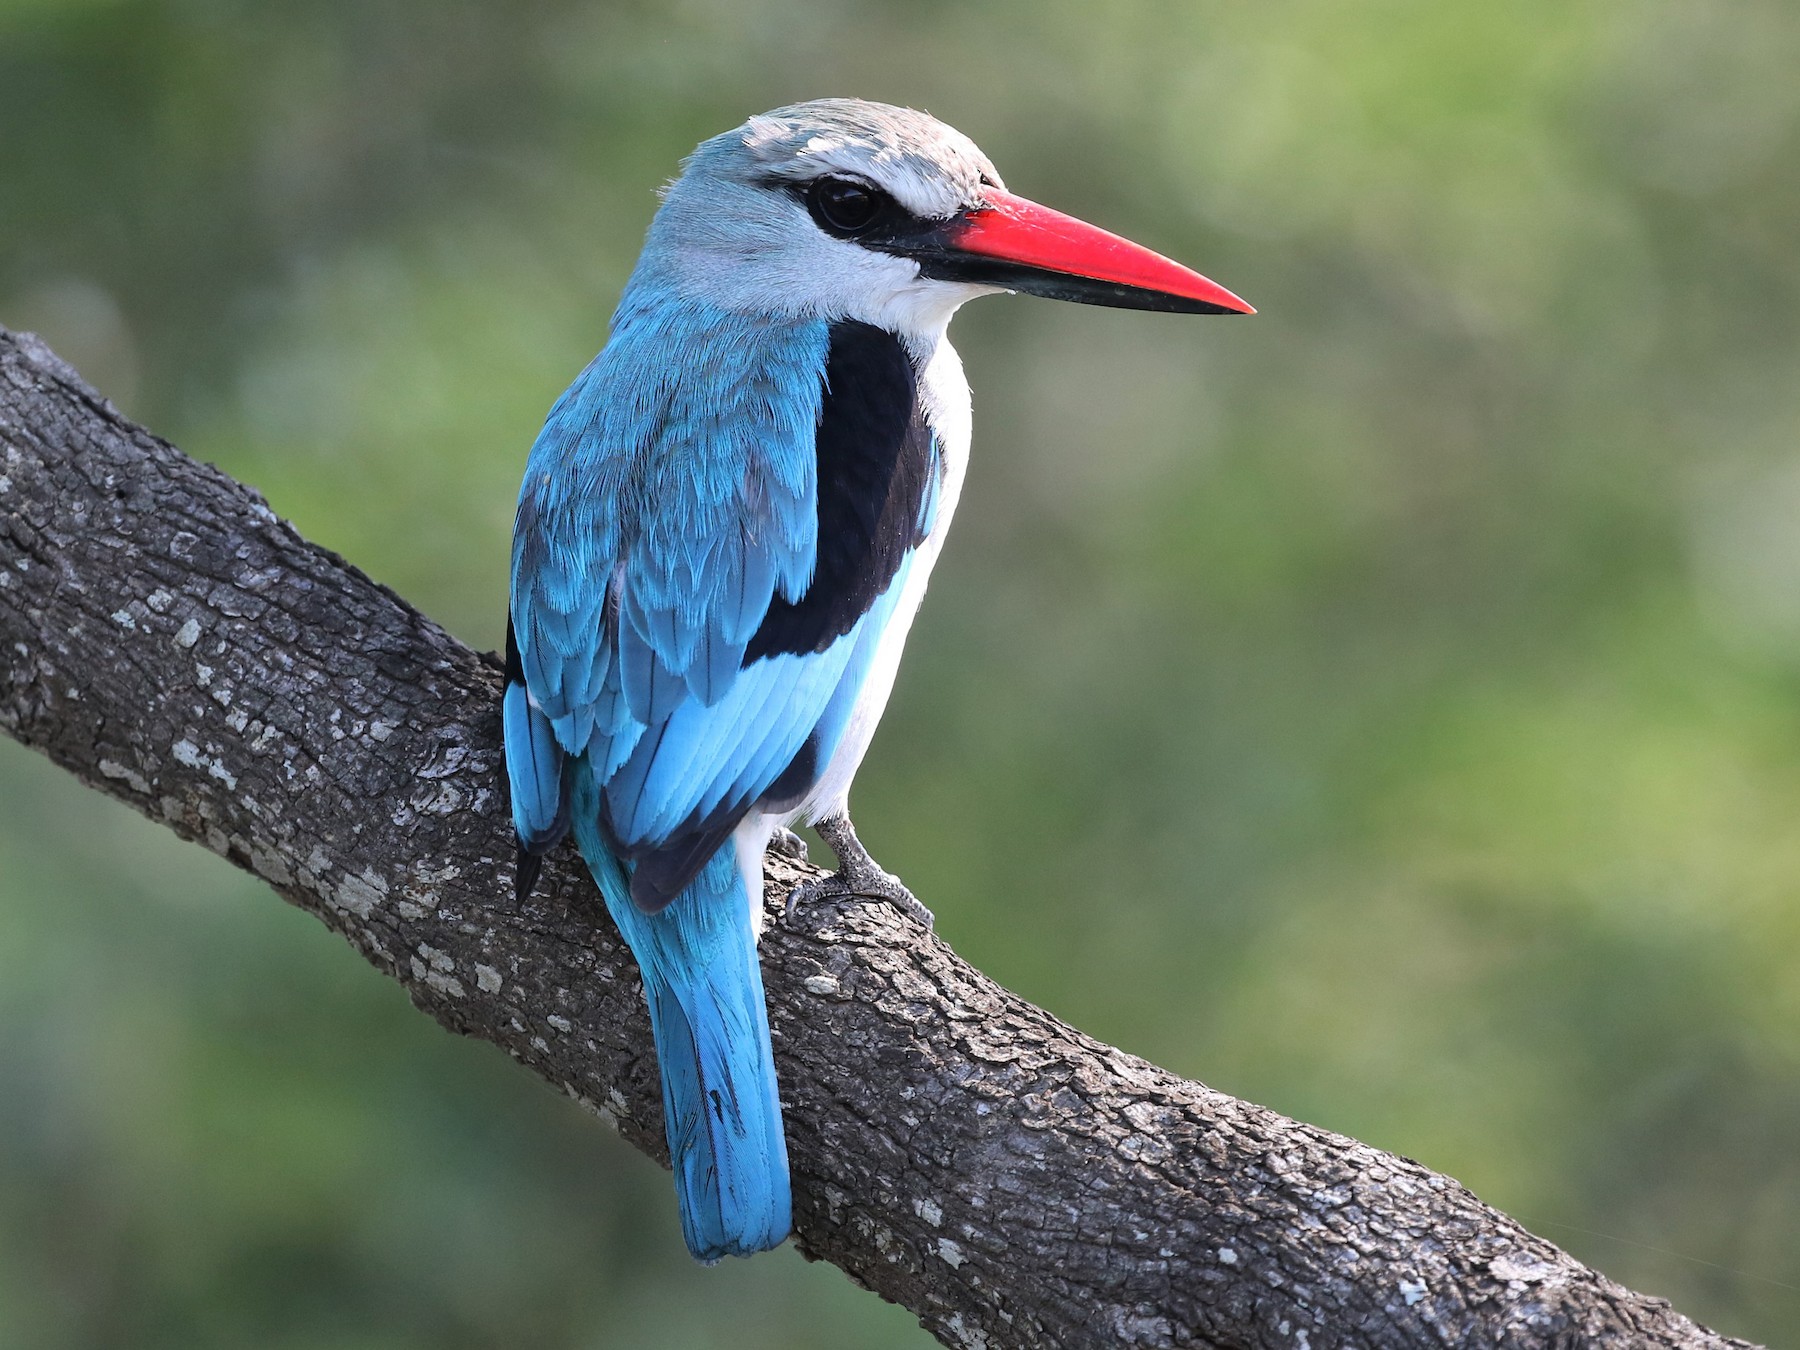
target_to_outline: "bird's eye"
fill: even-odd
[[[877,222],[888,199],[881,192],[859,181],[836,177],[822,177],[813,183],[807,193],[807,203],[813,219],[827,232],[842,237],[850,237],[865,231]]]

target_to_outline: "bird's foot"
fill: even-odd
[[[847,816],[841,815],[818,821],[816,828],[821,838],[840,860],[836,873],[796,885],[789,893],[784,911],[784,922],[791,921],[797,909],[822,899],[854,896],[863,898],[884,900],[928,929],[934,927],[934,915],[899,879],[876,864],[860,842]]]
[[[778,828],[770,838],[768,848],[780,855],[799,862],[806,862],[810,858],[807,842],[797,833],[787,828]]]

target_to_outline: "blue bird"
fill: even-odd
[[[665,1122],[685,1242],[702,1262],[776,1247],[791,1229],[789,1172],[758,958],[766,847],[793,847],[792,822],[814,823],[841,865],[822,886],[890,900],[928,925],[931,915],[863,850],[847,814],[847,795],[893,685],[901,650],[959,498],[970,435],[969,390],[945,329],[958,306],[976,296],[1010,290],[1111,306],[1194,313],[1252,313],[1250,306],[1203,277],[1134,244],[1008,193],[988,159],[963,135],[916,110],[835,98],[780,108],[699,145],[664,196],[601,352],[557,401],[531,451],[519,500],[512,556],[504,733],[523,900],[545,853],[570,831],[641,971],[662,1077]]]

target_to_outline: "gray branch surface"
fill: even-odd
[[[515,905],[498,721],[499,670],[341,559],[301,538],[251,490],[127,421],[35,338],[0,331],[0,727],[95,787],[233,861],[338,932],[449,1030],[486,1039],[611,1122],[645,1153],[666,1161],[651,1039],[635,967],[573,853],[558,853],[530,903]],[[1001,988],[885,904],[849,902],[770,922],[762,953],[794,1175],[797,1246],[911,1310],[946,1344],[966,1347],[1741,1346],[1592,1271],[1428,1168],[1208,1089],[1085,1036]],[[770,857],[771,912],[804,870]]]

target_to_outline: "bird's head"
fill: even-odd
[[[965,135],[919,111],[851,99],[824,99],[777,109],[699,145],[669,189],[647,241],[643,267],[657,281],[695,300],[745,312],[857,319],[908,335],[940,332],[958,306],[977,295],[1009,291],[1110,306],[1194,313],[1252,313],[1252,307],[1203,276],[1127,240],[1009,193],[989,160]]]

